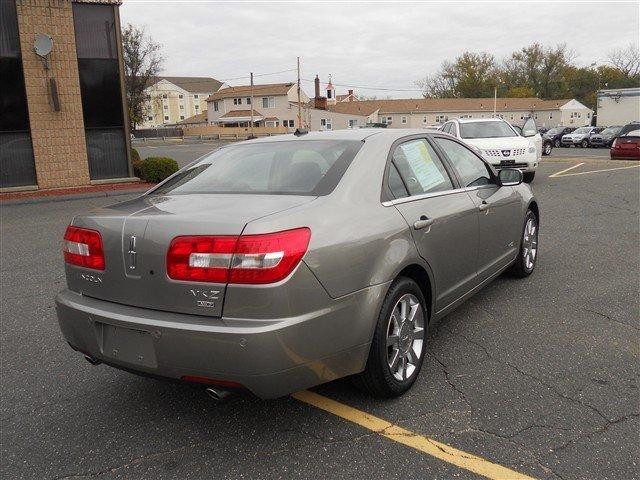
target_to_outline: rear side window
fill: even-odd
[[[156,194],[217,193],[326,195],[334,189],[362,145],[361,141],[317,140],[299,140],[238,145],[220,149],[189,168],[182,171],[151,193]]]
[[[436,136],[435,140],[442,149],[459,176],[463,187],[468,187],[485,185],[494,183],[487,167],[482,160],[466,147],[454,141]]]
[[[452,189],[452,183],[442,163],[429,143],[423,139],[418,139],[401,144],[395,148],[392,159],[394,165],[410,195],[418,195]],[[393,170],[393,168],[390,172],[390,177]]]

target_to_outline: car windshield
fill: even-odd
[[[281,141],[239,145],[223,148],[181,171],[150,194],[223,193],[325,195],[331,192],[336,186],[362,144],[360,141],[310,140],[308,141]]]
[[[505,123],[500,121],[496,122],[460,122],[460,131],[461,137],[466,139],[483,138],[491,138],[514,137],[519,136]]]
[[[616,134],[620,131],[622,127],[609,127],[607,128],[606,128],[601,132],[603,135]]]
[[[581,127],[574,131],[573,133],[580,134],[589,133],[591,130],[591,128],[587,127]]]

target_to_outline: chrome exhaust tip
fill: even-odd
[[[85,360],[91,364],[92,365],[96,366],[102,364],[100,363],[102,362],[95,358],[85,354],[84,356]]]
[[[221,402],[228,398],[231,394],[231,392],[210,387],[209,387],[205,389],[205,391],[210,398],[217,402]]]

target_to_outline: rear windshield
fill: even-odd
[[[460,123],[460,129],[461,137],[466,139],[483,138],[491,138],[514,137],[518,136],[509,125],[504,122],[498,121],[494,122],[468,122]]]
[[[247,144],[222,148],[180,172],[163,185],[150,193],[155,194],[223,193],[261,194],[327,195],[335,188],[363,143],[359,141],[317,140],[298,140]]]

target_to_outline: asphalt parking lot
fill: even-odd
[[[58,329],[53,299],[64,284],[60,245],[64,229],[74,214],[115,200],[106,198],[1,207],[1,396],[2,478],[67,479],[102,478],[430,478],[482,478],[519,478],[516,472],[537,479],[630,479],[640,477],[639,317],[640,245],[639,223],[640,169],[638,163],[587,157],[589,150],[571,149],[586,154],[577,158],[545,157],[533,185],[541,208],[540,259],[534,274],[526,280],[498,279],[449,316],[428,334],[428,352],[421,375],[409,394],[391,401],[369,399],[343,380],[314,389],[314,393],[268,401],[236,395],[224,403],[214,403],[198,388],[134,376],[105,366],[92,367],[66,345]]]

